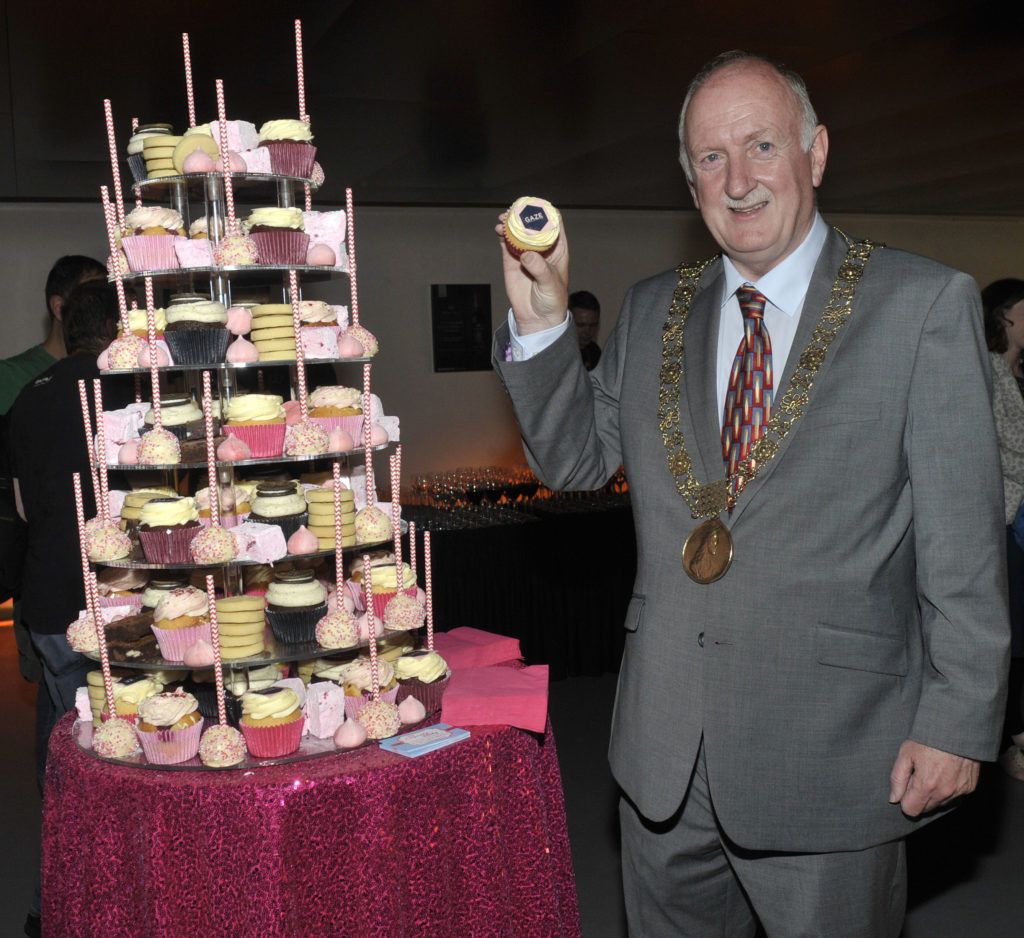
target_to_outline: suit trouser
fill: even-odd
[[[625,797],[620,802],[624,894],[630,934],[636,938],[743,938],[754,935],[758,918],[770,938],[817,936],[834,938],[894,938],[900,933],[906,906],[906,869],[904,841],[895,841],[859,851],[816,854],[773,853],[745,850],[730,842],[719,826],[710,794],[702,743],[686,798],[678,813],[664,823],[653,823],[642,817]]]

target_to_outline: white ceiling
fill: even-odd
[[[675,121],[687,81],[704,61],[723,49],[738,47],[780,58],[803,74],[831,139],[830,162],[819,200],[825,210],[920,214],[1024,215],[1024,5],[927,0],[693,3],[644,0],[349,0],[345,2],[177,1],[168,8],[118,0],[94,3],[60,0],[32,5],[7,1],[0,40],[7,68],[0,68],[0,199],[93,199],[109,175],[101,99],[111,97],[122,149],[130,133],[130,116],[184,126],[186,113],[180,33],[190,32],[199,120],[214,118],[214,78],[224,78],[229,116],[256,122],[297,114],[292,18],[304,21],[308,110],[328,183],[324,195],[338,201],[349,184],[361,203],[500,205],[530,191],[566,206],[675,208],[691,206],[676,158]]]

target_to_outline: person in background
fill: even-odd
[[[596,342],[600,324],[600,304],[596,297],[588,291],[582,290],[569,295],[568,304],[575,326],[580,350],[584,366],[589,372],[597,365],[601,356],[601,348]]]
[[[14,597],[14,624],[19,656],[19,671],[26,680],[37,683],[42,675],[41,667],[26,631],[20,621],[20,605],[18,601],[24,546],[24,526],[16,514],[11,483],[9,456],[2,441],[6,441],[7,414],[21,390],[36,377],[66,355],[62,326],[63,310],[69,294],[79,283],[106,278],[107,272],[102,263],[85,255],[66,255],[56,260],[47,277],[44,291],[48,315],[48,334],[43,342],[11,357],[0,360],[0,602]]]
[[[993,377],[993,406],[998,437],[1004,489],[1008,586],[1012,638],[1010,671],[1004,733],[1010,744],[999,760],[1005,772],[1024,782],[1024,635],[1024,551],[1014,536],[1014,522],[1024,503],[1024,350],[1024,280],[1008,278],[992,282],[982,292],[986,336]]]
[[[85,379],[92,399],[92,379],[99,376],[96,357],[116,336],[118,304],[115,288],[106,282],[83,282],[68,295],[62,309],[61,328],[67,356],[53,364],[20,393],[9,414],[8,441],[17,509],[26,526],[25,555],[21,586],[21,616],[43,668],[37,697],[36,730],[37,781],[42,788],[49,735],[58,718],[74,707],[76,689],[86,683],[86,673],[95,666],[86,658],[71,650],[64,632],[85,605],[72,479],[74,471],[84,476],[83,499],[87,519],[97,514],[89,479],[88,447],[81,415],[78,380]],[[107,411],[123,407],[134,399],[134,388],[125,379],[111,379],[104,382],[104,405]],[[40,906],[38,889],[26,923],[26,934],[38,934]],[[111,488],[118,486],[117,478],[112,476]]]

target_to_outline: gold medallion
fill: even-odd
[[[724,524],[716,517],[703,522],[690,533],[683,545],[682,562],[684,570],[691,579],[700,584],[707,584],[717,581],[728,571],[733,558],[733,545],[730,533]]]

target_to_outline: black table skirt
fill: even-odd
[[[623,623],[635,576],[636,552],[631,509],[623,498],[599,502],[539,502],[528,509],[517,509],[522,517],[517,522],[453,530],[441,530],[453,515],[433,508],[403,508],[403,515],[431,528],[435,626],[440,632],[466,625],[518,638],[527,663],[549,663],[553,679],[575,675],[597,675],[618,670],[624,642]],[[422,541],[418,536],[419,577],[422,584]]]

